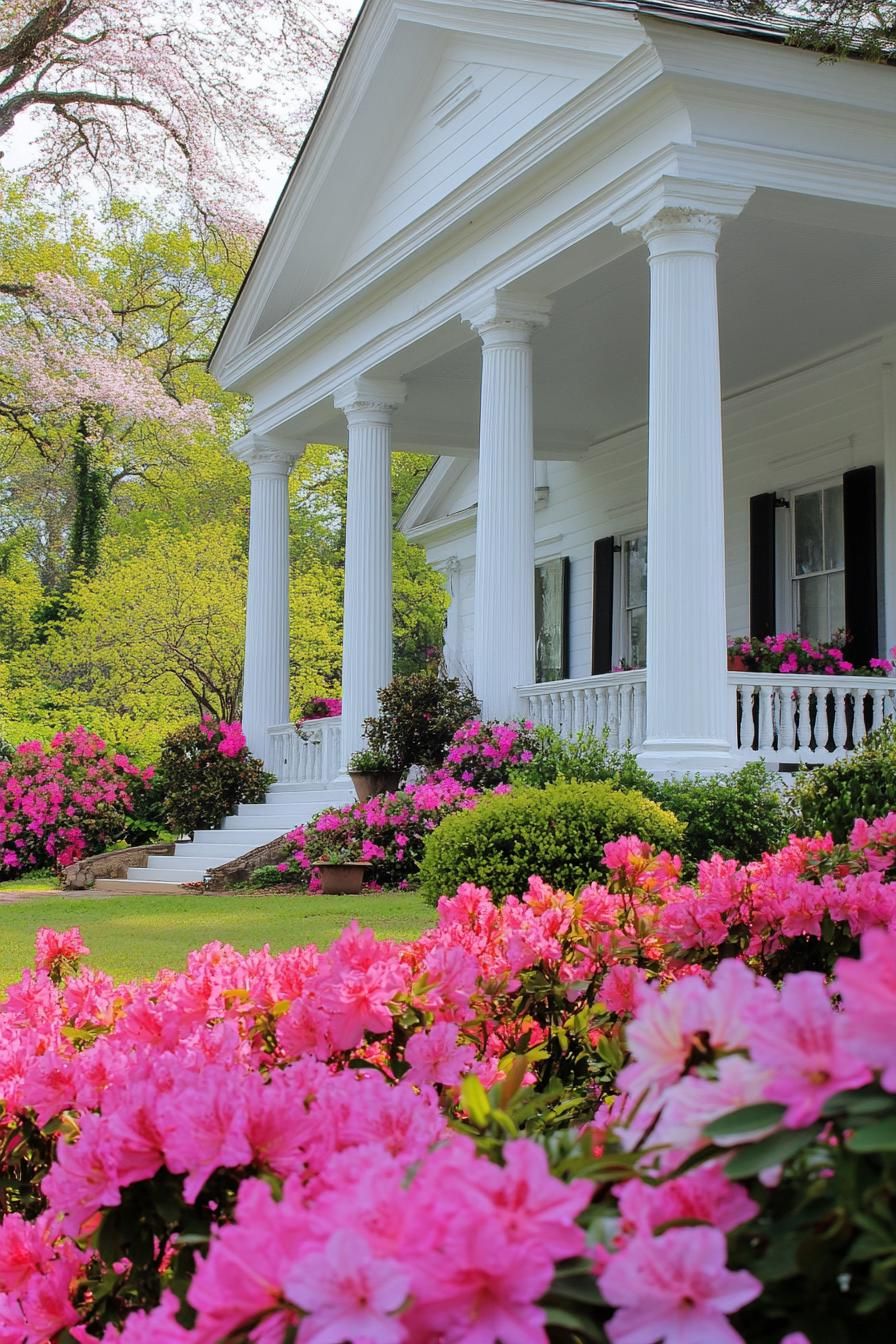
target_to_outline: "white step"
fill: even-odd
[[[220,828],[198,830],[191,841],[178,841],[173,855],[151,855],[146,867],[129,869],[125,887],[172,890],[185,883],[201,882],[209,870],[239,857],[260,846],[274,841],[326,808],[340,805],[353,800],[354,794],[341,785],[331,789],[317,785],[306,787],[289,784],[277,784],[270,789],[263,804],[243,804],[236,814],[226,818]]]
[[[206,869],[202,868],[188,869],[170,869],[162,873],[150,872],[148,868],[137,867],[128,869],[127,880],[141,885],[150,882],[154,885],[175,887],[187,883],[195,883],[203,881]]]

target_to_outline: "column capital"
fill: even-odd
[[[248,465],[253,475],[288,475],[305,446],[275,435],[250,432],[231,445],[230,453]]]
[[[652,256],[665,252],[685,251],[714,253],[722,222],[740,214],[753,193],[753,189],[721,183],[695,181],[674,177],[662,177],[624,202],[614,214],[613,223],[624,233],[637,233],[647,242]]]
[[[547,299],[536,294],[496,289],[461,313],[462,320],[470,325],[486,346],[521,342],[528,343],[534,330],[548,324],[552,303]]]
[[[390,423],[395,410],[406,401],[406,386],[403,382],[362,376],[349,381],[336,391],[333,398],[335,407],[344,413],[350,424],[367,422]]]

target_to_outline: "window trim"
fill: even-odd
[[[831,488],[843,488],[843,473],[804,483],[791,488],[787,494],[788,506],[786,513],[786,557],[787,563],[783,585],[786,596],[786,626],[788,630],[797,630],[799,622],[797,595],[797,585],[801,580],[814,577],[822,577],[840,573],[845,576],[845,554],[843,565],[836,569],[822,570],[804,575],[796,575],[796,554],[795,501],[799,495],[819,493]],[[835,632],[831,631],[824,638],[828,638]]]
[[[614,591],[614,613],[613,654],[612,664],[615,668],[623,661],[629,662],[630,650],[627,646],[628,641],[627,608],[625,601],[625,546],[627,542],[643,537],[647,538],[648,531],[646,521],[643,526],[637,526],[616,535],[619,563],[615,566]]]

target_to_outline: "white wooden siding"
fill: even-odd
[[[343,263],[343,269],[363,257],[409,221],[418,217],[545,117],[582,85],[582,79],[540,70],[514,68],[447,56],[443,61],[417,117],[405,135]]]
[[[784,494],[796,487],[841,474],[852,467],[883,463],[881,348],[878,342],[725,400],[723,411],[725,466],[728,632],[747,632],[749,600],[749,501],[752,495],[772,490]],[[549,500],[536,514],[536,560],[562,554],[570,557],[570,678],[590,675],[593,542],[600,537],[633,531],[646,525],[646,426],[597,445],[581,462],[547,462]],[[465,531],[426,549],[434,562],[456,554],[464,565],[460,596],[465,658],[471,665],[475,523],[471,520]],[[475,499],[476,464],[473,460],[430,519],[465,508]],[[883,599],[884,570],[881,562],[880,603]]]

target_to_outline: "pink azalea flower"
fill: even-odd
[[[861,960],[842,958],[836,964],[836,989],[840,993],[844,1007],[845,1049],[862,1064],[881,1072],[881,1084],[888,1092],[896,1092],[896,962],[896,934],[870,929],[861,940]]]
[[[424,1032],[419,1032],[412,1036],[405,1049],[405,1059],[411,1066],[405,1077],[408,1082],[425,1084],[434,1083],[450,1086],[456,1085],[463,1074],[469,1072],[476,1053],[471,1045],[458,1045],[458,1028],[447,1022],[441,1022]]]
[[[656,1237],[637,1236],[611,1258],[599,1281],[602,1294],[610,1305],[619,1308],[605,1328],[612,1344],[697,1344],[743,1344],[742,1339],[726,1318],[761,1294],[762,1285],[749,1271],[731,1271],[726,1267],[727,1247],[724,1234],[714,1227],[673,1228]]]
[[[323,1251],[306,1255],[287,1273],[284,1285],[288,1298],[308,1314],[302,1323],[299,1338],[302,1344],[343,1344],[347,1340],[363,1341],[367,1344],[398,1344],[406,1338],[406,1331],[394,1315],[403,1306],[410,1284],[410,1276],[395,1260],[374,1255],[364,1237],[353,1231],[339,1229],[330,1236]]]
[[[779,1002],[773,1010],[753,1024],[750,1033],[750,1047],[753,1060],[772,1074],[765,1087],[765,1098],[787,1105],[784,1123],[794,1128],[809,1124],[818,1118],[825,1100],[841,1090],[860,1087],[871,1079],[870,1071],[847,1050],[843,1034],[843,1019],[833,1010],[823,975],[806,972],[785,977]]]

